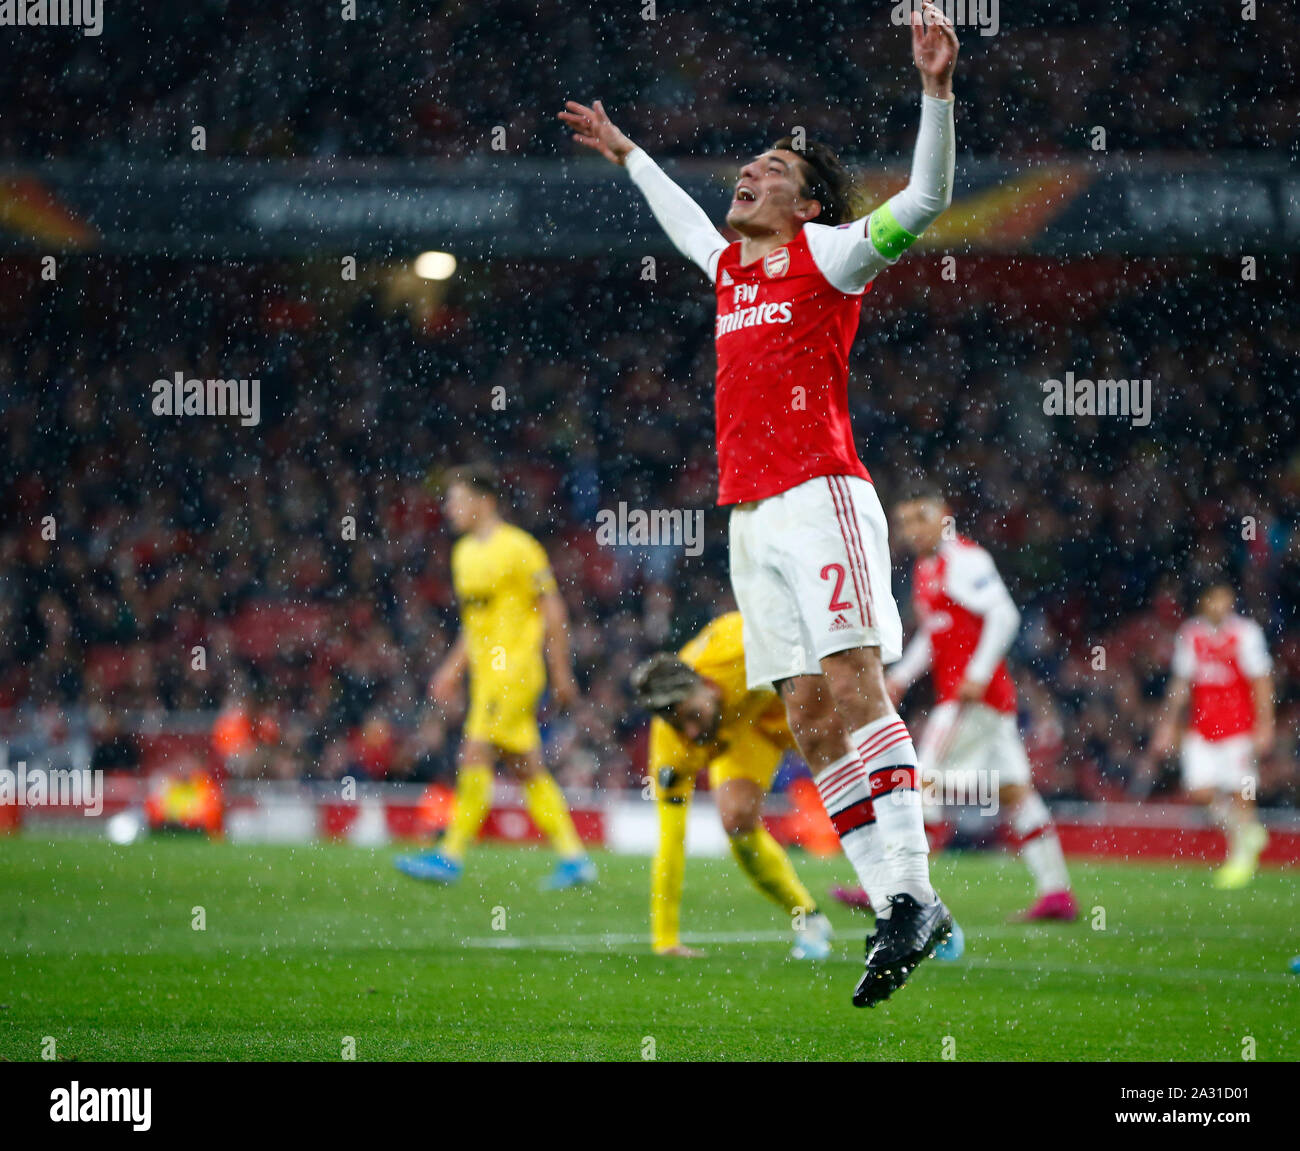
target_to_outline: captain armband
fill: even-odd
[[[871,242],[879,254],[889,260],[896,260],[919,238],[907,231],[899,224],[887,202],[871,213],[868,223],[868,231]]]

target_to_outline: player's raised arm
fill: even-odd
[[[952,83],[959,45],[952,23],[934,4],[925,3],[920,12],[912,12],[911,32],[913,61],[922,79],[922,113],[908,186],[861,220],[841,229],[812,224],[807,229],[810,251],[829,282],[847,292],[859,291],[886,267],[891,266],[950,205],[955,164],[954,101]]]
[[[597,152],[612,163],[627,169],[633,181],[645,196],[656,219],[677,249],[699,266],[711,280],[715,277],[718,259],[728,242],[688,193],[668,177],[648,155],[613,125],[599,100],[589,107],[571,99],[557,117],[573,130],[576,142]]]

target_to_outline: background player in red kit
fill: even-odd
[[[1229,845],[1227,862],[1216,872],[1215,883],[1220,888],[1238,888],[1250,882],[1268,837],[1256,813],[1255,796],[1258,780],[1256,757],[1269,754],[1274,738],[1274,707],[1270,659],[1262,629],[1253,621],[1233,613],[1234,592],[1227,584],[1208,587],[1200,599],[1199,614],[1183,624],[1176,635],[1165,714],[1153,737],[1151,752],[1157,760],[1172,751],[1184,706],[1190,698],[1190,716],[1181,749],[1183,784],[1191,799],[1208,807],[1225,831]]]
[[[938,491],[926,489],[899,504],[894,514],[905,547],[917,557],[913,575],[913,601],[919,628],[899,662],[891,667],[887,680],[896,702],[928,670],[933,680],[935,699],[918,751],[927,802],[933,789],[939,795],[976,795],[996,787],[999,807],[1032,875],[1039,898],[1021,918],[1075,920],[1078,914],[1060,844],[1048,809],[1033,786],[1029,763],[1016,722],[1016,690],[1004,659],[1019,628],[1019,613],[987,550],[950,530],[953,521],[946,501]],[[926,816],[938,819],[942,808],[926,802]]]
[[[949,204],[955,154],[951,81],[959,46],[950,21],[930,3],[912,17],[913,58],[923,83],[922,118],[908,187],[866,217],[853,219],[850,176],[833,152],[821,143],[787,137],[742,167],[726,222],[742,238],[730,244],[693,200],[611,123],[600,101],[589,107],[570,100],[559,115],[580,142],[629,172],[672,242],[707,274],[716,291],[718,503],[729,507],[732,588],[742,615],[748,689],[780,688],[791,727],[850,860],[876,908],[877,930],[852,1002],[869,1007],[888,997],[952,930],[951,917],[931,885],[913,742],[887,694],[882,667],[902,654],[901,621],[891,593],[887,521],[867,471],[857,456],[848,415],[848,359],[866,291],[875,275],[896,261]]]

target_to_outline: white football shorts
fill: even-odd
[[[827,476],[815,478],[777,495],[732,509],[730,520],[730,567],[733,592],[742,617],[748,688],[754,690],[796,675],[820,674],[820,659],[854,647],[879,647],[885,664],[897,660],[902,654],[902,623],[891,590],[887,519],[873,485],[860,477]]]
[[[1211,742],[1193,730],[1184,735],[1181,746],[1182,784],[1187,791],[1210,789],[1227,792],[1241,792],[1247,781],[1257,782],[1258,776],[1252,735],[1246,733]]]
[[[951,701],[935,705],[930,713],[916,752],[925,795],[934,790],[934,801],[947,804],[976,803],[984,796],[993,797],[1003,785],[1031,785],[1031,769],[1014,713],[1002,712],[981,703],[962,703]]]

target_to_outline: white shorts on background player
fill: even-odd
[[[1189,731],[1184,736],[1181,747],[1182,782],[1185,789],[1191,791],[1210,789],[1224,791],[1240,792],[1246,781],[1257,782],[1258,775],[1252,734],[1246,733],[1215,741],[1208,740],[1194,731]]]
[[[880,647],[883,662],[897,661],[902,651],[902,624],[891,590],[887,520],[873,484],[857,476],[816,477],[749,507],[735,506],[730,515],[730,563],[732,588],[742,616],[748,688],[753,690],[796,675],[820,674],[820,660],[830,654],[860,646]]]
[[[929,715],[917,749],[918,761],[923,780],[937,778],[945,781],[939,796],[964,793],[973,797],[1007,785],[1031,785],[1030,766],[1014,713],[1002,712],[981,703],[963,703],[950,701],[936,705]]]

